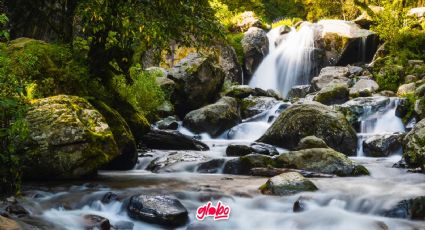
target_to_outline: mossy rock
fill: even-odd
[[[340,104],[344,103],[349,100],[349,92],[348,85],[344,83],[332,83],[320,90],[314,98],[314,102],[315,101],[319,102],[325,105],[329,105]]]
[[[21,157],[24,175],[25,179],[74,179],[89,176],[96,174],[97,170],[108,164],[112,160],[118,156],[118,148],[111,130],[105,119],[87,100],[74,96],[61,95],[32,101],[26,117],[29,127],[29,139],[24,152]]]
[[[263,194],[284,196],[293,195],[302,192],[312,192],[318,190],[314,183],[307,179],[303,177],[300,173],[294,172],[287,172],[289,173],[284,173],[271,178],[263,185],[259,189]]]
[[[403,141],[403,157],[409,167],[415,168],[419,167],[425,170],[425,120],[421,120],[420,122],[416,124],[414,128],[406,135]]]
[[[110,162],[105,168],[109,170],[129,170],[133,168],[137,162],[138,156],[135,139],[127,123],[121,115],[117,111],[113,109],[103,102],[93,99],[89,99],[89,101],[104,117],[110,128],[112,132],[119,151],[119,155]]]

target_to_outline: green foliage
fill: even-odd
[[[239,63],[243,63],[244,56],[242,44],[241,42],[244,36],[244,34],[242,33],[230,33],[226,35],[227,39],[227,40],[231,46],[235,49],[238,59]]]
[[[6,40],[6,41],[10,39],[10,35],[8,29],[6,29],[6,26],[9,21],[8,17],[3,13],[2,15],[0,12],[0,41],[2,41]]]
[[[156,83],[156,77],[162,76],[162,72],[144,71],[139,66],[130,68],[130,74],[133,81],[131,84],[127,84],[125,77],[121,75],[114,77],[113,84],[119,94],[129,102],[138,112],[142,113],[149,118],[155,117],[157,108],[165,101],[165,96],[163,92],[160,87]]]
[[[389,59],[391,60],[386,61],[385,65],[380,69],[379,73],[378,73],[374,75],[375,79],[380,87],[381,90],[390,90],[396,92],[397,92],[399,85],[403,83],[402,75],[404,77],[403,68],[404,67],[394,64],[393,59]]]
[[[415,111],[414,111],[416,100],[418,99],[415,93],[409,93],[401,96],[406,99],[407,99],[407,104],[408,110],[406,114],[402,119],[405,124],[414,116]]]
[[[295,25],[297,23],[303,20],[300,18],[286,18],[284,19],[283,19],[276,21],[272,23],[272,28],[276,28],[282,26],[287,26],[291,27]]]

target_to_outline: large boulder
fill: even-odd
[[[396,218],[400,218],[414,220],[418,220],[422,221],[425,220],[425,196],[420,196],[422,197],[418,197],[401,201],[391,209],[385,211],[384,214],[387,217]]]
[[[269,52],[269,41],[267,35],[265,31],[259,28],[255,27],[251,27],[247,32],[245,32],[244,36],[241,42],[242,44],[244,55],[244,67],[245,81],[249,81],[250,78],[254,73],[260,64]]]
[[[246,175],[250,175],[251,173],[251,169],[256,168],[267,168],[273,166],[274,166],[274,162],[272,158],[269,156],[264,155],[260,154],[250,154],[245,156],[244,156],[227,161],[224,166],[223,173],[227,174]]]
[[[119,155],[112,160],[106,167],[106,169],[113,170],[130,170],[136,165],[138,157],[138,151],[137,153],[136,143],[132,133],[128,125],[122,116],[115,110],[111,108],[103,102],[95,100],[88,100],[103,116],[111,129],[112,132],[119,151]]]
[[[347,84],[343,83],[332,83],[334,84],[329,84],[323,88],[318,92],[314,98],[314,100],[323,104],[326,105],[342,104],[349,100],[349,90]]]
[[[183,125],[192,131],[198,133],[207,133],[214,137],[219,135],[226,130],[238,124],[241,120],[238,104],[236,99],[229,97],[224,97],[215,103],[204,107],[200,109],[192,111],[186,115],[183,121]]]
[[[405,137],[403,141],[403,156],[406,162],[409,167],[420,167],[425,170],[425,120],[421,120],[421,121],[417,123],[414,127]]]
[[[369,138],[366,139],[363,143],[363,150],[365,154],[365,155],[375,157],[386,157],[400,149],[402,145],[402,140],[404,136],[403,134],[396,133],[394,134],[389,134],[373,136]]]
[[[220,49],[219,63],[225,74],[225,81],[229,82],[234,83],[242,84],[242,68],[238,61],[238,58],[235,50],[232,46],[226,45],[228,46],[221,46]]]
[[[296,151],[292,151],[288,153],[282,154],[276,159],[276,163],[278,167],[291,168],[300,169],[319,173],[330,174],[334,174],[340,176],[351,176],[368,175],[368,171],[362,166],[358,165],[343,154],[336,151],[330,148],[313,148],[311,149],[307,149]]]
[[[374,93],[379,89],[379,85],[373,80],[367,79],[360,79],[360,80],[356,82],[352,88],[351,88],[349,93],[351,97],[365,97],[370,96]]]
[[[212,102],[216,99],[224,81],[225,74],[213,56],[207,56],[195,53],[192,53],[182,60],[172,69],[170,71],[168,78],[172,79],[176,84],[176,97],[171,99],[175,106],[178,114],[182,117],[188,112],[201,107]]]
[[[202,142],[191,137],[183,134],[178,131],[172,130],[152,130],[143,137],[142,142],[146,147],[154,149],[167,150],[195,150],[202,151],[209,150],[208,146]]]
[[[130,201],[128,202],[127,211],[130,217],[135,219],[152,223],[164,226],[177,227],[186,224],[189,218],[187,209],[183,205],[179,200],[173,198],[162,196],[140,195],[136,195],[131,197]]]
[[[356,133],[342,113],[337,112],[330,107],[317,103],[311,103],[297,104],[288,108],[279,116],[275,122],[259,140],[261,142],[267,143],[292,150],[296,147],[301,139],[308,136],[315,136],[324,140],[328,146],[338,151],[350,156],[356,154],[357,138]]]
[[[22,156],[22,164],[25,178],[36,179],[44,179],[48,178],[63,179],[74,179],[95,174],[98,169],[104,166],[119,155],[118,147],[114,139],[114,136],[104,117],[90,104],[85,99],[74,96],[61,95],[32,101],[26,117],[29,127],[29,138],[25,153]]]
[[[265,184],[260,187],[261,192],[265,194],[276,195],[282,196],[293,195],[302,192],[311,192],[319,189],[309,180],[303,177],[300,173],[294,172],[287,172],[289,173],[284,173],[273,177],[268,180]]]
[[[243,119],[249,118],[262,113],[273,108],[273,106],[277,104],[278,102],[275,98],[269,97],[247,97],[242,100],[241,111],[241,115]]]
[[[348,67],[332,66],[328,67],[326,67],[322,69],[321,68],[320,74],[316,77],[313,78],[311,83],[312,83],[313,88],[318,91],[324,88],[331,83],[344,83],[348,85],[348,83],[350,80],[349,78],[351,74]]]
[[[356,63],[369,63],[373,58],[379,44],[377,35],[369,30],[361,29],[358,25],[351,21],[335,20],[322,20],[317,23],[321,34],[316,39],[316,44],[319,49],[323,49],[325,52],[323,63],[325,66],[334,65],[344,65]]]

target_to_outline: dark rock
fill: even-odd
[[[242,100],[241,113],[242,119],[245,119],[262,113],[269,110],[275,105],[278,103],[276,99],[271,97],[257,96],[253,97],[249,97],[245,98]]]
[[[144,145],[149,148],[155,149],[168,150],[195,150],[204,151],[209,150],[209,146],[204,143],[189,136],[182,134],[178,131],[170,130],[152,130],[144,136],[142,140]]]
[[[250,146],[254,153],[271,156],[278,155],[279,153],[276,148],[276,147],[273,146],[268,144],[256,142],[255,142],[250,145]]]
[[[407,165],[404,159],[402,158],[401,160],[395,163],[392,167],[395,168],[407,168]]]
[[[176,98],[172,98],[172,100],[179,116],[182,117],[188,112],[201,107],[216,100],[219,92],[224,82],[225,74],[213,56],[204,56],[196,53],[192,53],[178,63],[170,72],[169,78],[173,80],[177,85]]]
[[[309,191],[315,191],[319,189],[309,180],[305,178],[300,174],[295,172],[287,172],[289,173],[284,173],[274,177],[270,178],[264,185],[260,187],[261,192],[265,194],[276,195],[282,196],[293,195],[297,193]]]
[[[329,148],[325,142],[321,139],[314,136],[308,136],[300,140],[296,149],[299,150],[315,148]]]
[[[368,156],[377,157],[386,157],[398,150],[402,147],[402,140],[404,136],[403,134],[389,134],[385,135],[373,136],[367,139],[363,142],[363,149],[364,153]]]
[[[244,65],[245,81],[248,82],[260,64],[269,52],[269,41],[267,35],[265,31],[259,28],[255,27],[251,27],[244,35],[243,39],[241,41],[244,53]]]
[[[214,137],[216,137],[223,133],[224,131],[233,127],[242,121],[241,119],[237,101],[236,99],[229,97],[224,97],[215,103],[204,107],[200,109],[192,111],[186,115],[183,121],[183,125],[192,131],[198,133],[207,133]]]
[[[293,207],[293,211],[294,213],[306,211],[307,207],[306,201],[305,203],[306,198],[301,196],[301,197],[298,198],[294,203]]]
[[[238,61],[238,58],[235,50],[232,46],[228,45],[226,46],[220,46],[220,50],[219,63],[225,74],[225,81],[235,83],[242,84],[242,74],[243,74],[241,65]]]
[[[137,195],[131,197],[127,209],[128,213],[130,217],[136,219],[164,226],[170,226],[177,227],[185,224],[188,220],[188,211],[179,200],[172,198],[161,196]]]
[[[113,227],[114,230],[133,230],[134,226],[134,223],[133,223],[129,221],[119,221],[115,223]]]
[[[211,160],[211,158],[201,152],[182,151],[178,151],[176,152],[171,152],[168,154],[164,156],[159,157],[150,162],[146,169],[156,173],[161,172],[172,172],[177,170],[181,170],[181,168],[174,169],[176,168],[173,168],[177,165],[184,163],[190,163],[194,165],[196,165],[196,163],[200,163],[205,162],[209,160]]]
[[[290,99],[300,98],[304,98],[310,93],[312,93],[312,89],[311,85],[298,85],[293,87],[292,87],[288,94],[287,98]]]
[[[357,139],[356,133],[346,119],[343,114],[333,110],[329,107],[318,103],[306,103],[304,104],[297,104],[290,107],[280,114],[276,121],[258,141],[288,149],[295,149],[302,138],[309,136],[315,136],[324,140],[328,146],[347,155],[353,155],[356,153]]]
[[[421,196],[423,197],[419,197],[411,199],[400,201],[396,206],[391,209],[386,211],[384,214],[386,217],[399,218],[415,220],[421,220],[421,221],[425,220],[425,197]]]
[[[158,129],[165,130],[177,130],[179,126],[179,124],[175,116],[169,116],[157,122],[157,125]]]
[[[110,203],[118,200],[119,199],[117,194],[112,192],[108,192],[102,197],[101,202],[105,204],[109,204]]]
[[[189,225],[186,230],[216,230],[217,228],[212,225],[204,223],[193,223]]]
[[[223,173],[227,174],[244,175],[249,175],[251,171],[252,168],[257,168],[273,166],[274,163],[272,158],[271,157],[259,154],[248,154],[250,155],[243,156],[236,159],[233,159],[226,162],[224,168]]]
[[[218,173],[222,167],[225,162],[225,159],[214,159],[209,161],[201,163],[198,165],[197,172],[202,173]]]
[[[25,217],[30,215],[30,212],[21,205],[19,203],[15,202],[13,203],[7,202],[4,208],[4,211],[2,211],[2,215],[3,215],[7,217],[20,218]]]
[[[411,105],[411,103],[406,99],[405,98],[401,98],[396,108],[395,114],[396,116],[401,118],[405,117],[408,113],[410,109]]]
[[[103,217],[96,215],[84,215],[83,217],[84,221],[85,229],[90,230],[110,230],[111,228],[111,226],[109,220]]]
[[[262,143],[252,143],[250,146],[233,144],[229,145],[226,150],[226,155],[229,156],[243,156],[255,153],[265,155],[274,156],[272,155],[277,155],[279,154],[277,150],[274,146]]]

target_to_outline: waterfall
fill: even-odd
[[[314,41],[315,32],[313,24],[304,23],[298,31],[293,27],[289,33],[280,36],[280,28],[276,28],[270,31],[268,34],[270,50],[269,54],[257,69],[249,85],[252,87],[258,87],[264,89],[273,89],[278,91],[285,97],[293,86],[309,84],[312,74],[314,65],[313,61]],[[277,47],[275,43],[279,43]],[[282,39],[280,43],[278,42]]]

